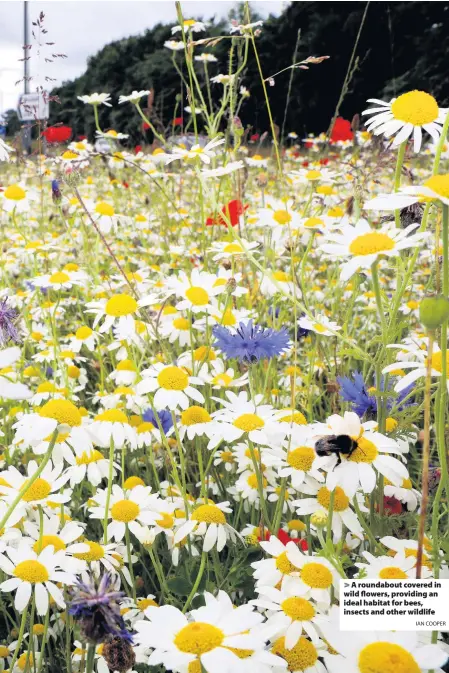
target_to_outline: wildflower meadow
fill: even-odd
[[[449,114],[428,91],[402,89],[393,100],[370,99],[351,122],[336,115],[327,134],[300,136],[293,127],[282,134],[269,111],[275,75],[257,58],[261,21],[234,22],[222,36],[209,38],[207,23],[191,18],[178,3],[178,22],[165,49],[177,68],[190,115],[187,128],[162,132],[148,112],[151,91],[85,92],[71,103],[88,110],[96,126],[93,137],[73,137],[36,119],[34,152],[26,157],[13,137],[0,140],[0,343],[1,450],[0,459],[0,670],[16,673],[159,673],[412,673],[448,671],[448,631],[342,631],[339,621],[339,580],[357,578],[383,580],[449,578],[448,498]],[[252,87],[242,79],[249,58],[256,60],[270,122],[263,138],[249,138],[239,116]],[[99,121],[104,106],[123,110],[153,133],[153,142],[134,148],[120,128],[104,128]],[[229,44],[229,70],[218,74],[211,69],[216,40]],[[289,67],[319,72],[326,55],[311,55]]]

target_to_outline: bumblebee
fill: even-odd
[[[342,435],[331,435],[322,437],[315,442],[315,451],[318,456],[329,456],[333,454],[337,455],[338,460],[337,464],[341,463],[341,454],[349,458],[358,447],[357,442],[348,435]]]

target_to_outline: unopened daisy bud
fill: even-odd
[[[422,324],[428,331],[433,331],[442,325],[449,317],[449,299],[443,295],[427,297],[421,301],[419,308],[419,316]]]
[[[312,514],[310,520],[311,524],[315,526],[317,528],[324,528],[326,527],[328,515],[327,514],[324,510],[318,510],[318,511]]]
[[[228,294],[232,294],[236,288],[237,286],[236,278],[232,277],[230,278],[229,278],[226,284],[226,291]]]
[[[258,186],[262,188],[266,186],[268,182],[268,176],[266,173],[262,172],[260,173],[259,173],[256,179]]]
[[[360,116],[359,114],[355,114],[352,119],[351,124],[351,130],[354,132],[358,131],[360,127]]]
[[[419,203],[415,203],[400,210],[400,219],[401,227],[405,228],[412,224],[416,223],[421,224],[423,214],[424,210],[423,206]]]
[[[114,637],[109,637],[104,645],[102,654],[108,666],[111,671],[119,671],[119,673],[124,673],[132,668],[136,659],[132,645],[129,641],[116,636]]]

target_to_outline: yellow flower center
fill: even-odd
[[[247,483],[252,489],[257,490],[258,488],[258,484],[257,475],[255,474],[251,474],[247,479]],[[262,482],[264,489],[267,485],[267,481],[264,476],[262,479]]]
[[[114,520],[126,523],[135,520],[140,513],[140,509],[138,505],[132,501],[128,500],[120,500],[114,504],[111,508],[111,515]]]
[[[45,566],[37,560],[27,560],[19,563],[14,570],[14,576],[22,580],[33,584],[46,582],[49,578],[49,574]]]
[[[55,385],[51,382],[46,382],[39,385],[36,392],[38,393],[55,392],[57,390]]]
[[[424,186],[429,188],[437,194],[445,198],[449,198],[449,174],[443,174],[441,175],[434,175],[424,182]]]
[[[338,512],[347,509],[349,505],[349,498],[344,492],[342,488],[337,486],[335,489],[334,502],[334,510]],[[320,505],[325,508],[329,509],[331,497],[331,492],[324,486],[320,488],[317,494],[317,500]]]
[[[142,422],[137,428],[137,432],[138,434],[142,434],[148,432],[149,432],[155,428],[155,426],[150,422]]]
[[[287,649],[285,645],[285,637],[278,638],[273,645],[271,652],[276,655],[282,657],[287,663],[287,667],[289,671],[294,672],[302,671],[315,665],[318,658],[318,654],[314,645],[308,640],[305,637],[301,636],[293,648]]]
[[[246,649],[233,648],[231,647],[227,647],[225,648],[232,652],[240,659],[246,659],[250,657],[254,652],[254,650]]]
[[[7,187],[4,193],[4,197],[11,200],[15,201],[19,201],[25,199],[26,195],[26,191],[19,186],[19,185],[15,184]]]
[[[105,313],[110,316],[119,317],[129,315],[137,311],[138,307],[136,300],[128,294],[118,294],[111,297],[108,301],[105,308]]]
[[[105,202],[101,202],[97,204],[95,208],[95,212],[103,216],[113,216],[115,213],[113,206]]]
[[[372,463],[376,459],[378,455],[378,451],[375,445],[369,440],[363,437],[359,438],[352,437],[357,443],[358,446],[348,459],[353,462],[360,463]]]
[[[417,663],[412,655],[403,647],[394,643],[379,641],[365,646],[359,653],[358,662],[358,666],[360,673],[420,673],[421,668]]]
[[[208,304],[209,300],[209,295],[204,289],[200,287],[192,286],[186,290],[186,298],[195,306],[203,306]]]
[[[37,478],[23,496],[22,500],[26,502],[31,502],[45,499],[51,492],[51,486],[46,480],[41,478]]]
[[[219,385],[225,387],[229,386],[230,383],[232,383],[232,377],[225,373],[222,373],[217,375],[213,377],[212,382],[211,380],[212,385]]]
[[[422,91],[414,90],[398,97],[391,105],[391,111],[395,119],[418,126],[430,123],[436,120],[439,114],[439,109],[436,100],[429,94]]]
[[[442,373],[442,353],[443,352],[439,351],[432,354],[432,369],[438,371],[436,372]],[[446,354],[446,360],[447,378],[449,378],[449,351]],[[427,357],[426,359],[426,366],[427,364]]]
[[[201,673],[202,669],[201,667],[201,663],[199,659],[195,659],[189,663],[187,673]]]
[[[286,272],[282,271],[277,271],[273,273],[273,278],[279,282],[287,282],[291,281],[289,276]]]
[[[287,524],[287,528],[291,531],[305,531],[307,527],[306,526],[301,520],[297,519],[291,519]]]
[[[356,237],[349,245],[349,251],[356,256],[363,256],[375,254],[385,251],[392,250],[395,246],[395,242],[388,235],[378,232],[370,232]]]
[[[200,656],[215,649],[221,645],[225,637],[222,630],[210,624],[201,622],[194,622],[183,627],[176,635],[174,642],[175,646],[182,652]]]
[[[76,457],[76,465],[86,465],[94,463],[104,459],[103,454],[99,451],[95,449],[90,453],[84,452],[79,456]]]
[[[74,553],[73,555],[77,558],[89,562],[97,561],[104,557],[104,550],[102,546],[98,543],[93,541],[85,540],[84,539],[83,543],[89,546],[89,551],[85,552]]]
[[[124,361],[119,362],[116,368],[117,371],[131,371],[136,372],[137,368],[135,364],[132,360],[128,359],[122,360]]]
[[[283,225],[287,224],[288,223],[292,220],[292,216],[289,214],[287,210],[276,210],[273,214],[273,218],[278,224]]]
[[[161,527],[165,529],[169,529],[173,527],[174,523],[174,519],[172,515],[168,513],[161,513],[161,518],[156,521],[157,524]]]
[[[306,472],[310,470],[314,461],[316,457],[314,449],[310,447],[302,446],[303,447],[298,447],[289,452],[287,456],[287,461],[290,466],[297,470],[300,470]]]
[[[321,178],[321,174],[320,171],[316,170],[311,170],[307,172],[305,177],[309,180],[317,180]]]
[[[4,646],[0,646],[0,657],[4,658],[10,655],[10,652],[8,647]]]
[[[226,519],[225,515],[220,508],[215,505],[211,504],[204,504],[206,505],[201,505],[191,514],[191,519],[195,521],[202,522],[220,524],[226,524]]]
[[[42,539],[40,544],[38,539],[33,546],[33,550],[38,553],[48,546],[53,546],[55,552],[61,550],[66,549],[66,545],[62,539],[56,535],[43,535]]]
[[[17,660],[17,665],[21,671],[30,670],[34,669],[34,658],[32,653],[24,652]]]
[[[324,333],[326,330],[326,328],[322,325],[319,323],[315,323],[313,324],[313,328],[316,332],[320,333]]]
[[[158,607],[158,606],[157,602],[150,598],[142,598],[137,600],[137,606],[139,610],[143,612],[145,609],[151,606],[154,607]]]
[[[86,326],[83,326],[77,330],[75,335],[78,340],[84,340],[91,336],[93,332],[92,329]]]
[[[198,362],[199,361],[212,361],[216,359],[216,354],[214,350],[207,346],[201,346],[194,350],[194,360]]]
[[[107,422],[129,424],[129,420],[124,412],[118,409],[111,409],[103,412],[97,415],[94,420],[98,421]]]
[[[161,388],[168,390],[182,391],[188,387],[189,381],[187,373],[182,369],[175,366],[168,366],[158,374],[157,380]]]
[[[44,634],[45,628],[44,624],[39,623],[34,625],[32,630],[33,634],[33,635],[37,635],[40,636]]]
[[[309,217],[302,225],[306,228],[317,228],[325,226],[323,220],[317,217]]]
[[[286,615],[294,620],[305,621],[311,620],[315,615],[315,610],[312,604],[307,600],[300,597],[293,596],[288,598],[282,602],[280,607]]]
[[[412,310],[414,310],[418,309],[419,305],[419,303],[418,302],[414,300],[411,300],[407,302],[406,306]]]
[[[58,400],[49,400],[39,411],[39,415],[46,418],[51,418],[55,420],[60,424],[68,425],[71,427],[81,426],[82,418],[80,412],[74,404],[68,400],[62,399]]]
[[[304,425],[308,423],[305,417],[301,412],[297,411],[292,411],[286,415],[279,418],[279,421],[284,422],[292,423],[300,425]]]
[[[125,481],[123,485],[124,489],[131,489],[139,485],[144,486],[145,484],[144,482],[140,477],[136,476],[129,476]]]
[[[290,575],[293,573],[299,573],[300,569],[295,566],[288,558],[286,552],[282,552],[276,559],[276,568],[284,575]]]
[[[386,420],[386,432],[389,433],[393,432],[398,426],[398,422],[393,418],[389,417]]]
[[[240,416],[234,420],[233,425],[239,429],[248,432],[259,429],[264,427],[265,423],[258,415],[248,413]]]
[[[399,567],[389,566],[381,569],[379,573],[379,577],[383,579],[407,579],[407,574],[401,569]]]
[[[333,579],[331,571],[325,566],[316,562],[311,562],[304,565],[301,570],[301,578],[304,583],[313,589],[315,588],[320,589],[326,589],[331,586]]]
[[[57,284],[61,284],[70,281],[70,276],[64,272],[55,272],[50,276],[49,281],[50,283]]]
[[[321,185],[316,188],[317,193],[325,195],[330,195],[334,193],[334,188],[330,185]]]
[[[238,244],[234,243],[230,243],[223,248],[223,252],[228,253],[240,253],[244,252],[243,248]],[[217,283],[214,284],[217,285]]]
[[[202,423],[209,423],[212,419],[207,410],[199,406],[192,406],[182,412],[181,417],[181,423],[188,426],[197,424]]]
[[[190,323],[188,319],[183,317],[179,317],[174,319],[172,324],[173,324],[174,329],[187,331],[190,327]]]
[[[226,463],[234,463],[235,461],[234,454],[230,451],[221,451],[220,456],[221,460]]]

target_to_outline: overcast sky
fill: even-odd
[[[56,43],[53,47],[46,48],[67,55],[66,60],[58,59],[51,63],[45,63],[44,58],[37,59],[35,46],[31,51],[30,72],[34,79],[29,86],[32,91],[38,83],[45,86],[44,76],[55,78],[53,86],[82,74],[86,67],[87,58],[98,51],[107,43],[125,37],[138,34],[160,22],[176,24],[176,13],[174,0],[94,0],[29,0],[29,22],[36,19],[41,10],[45,15],[46,41]],[[18,95],[23,91],[23,83],[15,84],[23,75],[23,63],[19,62],[23,55],[23,2],[19,0],[2,0],[0,4],[0,112],[17,106]],[[229,11],[236,3],[226,0],[187,0],[182,3],[184,18],[197,18],[226,17]],[[279,0],[250,0],[250,6],[265,18],[270,14],[279,15],[288,2]]]

